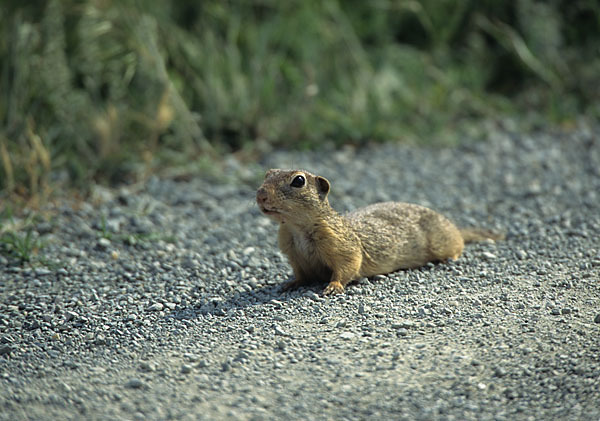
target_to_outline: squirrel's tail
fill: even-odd
[[[496,241],[505,239],[505,235],[500,233],[496,233],[492,231],[484,229],[472,228],[465,229],[461,228],[460,232],[463,238],[464,243],[481,242],[481,241],[490,240]]]

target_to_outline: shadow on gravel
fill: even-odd
[[[192,319],[200,315],[226,316],[229,310],[242,309],[251,307],[268,305],[277,308],[281,307],[282,303],[296,299],[307,294],[318,296],[322,289],[322,285],[316,283],[313,285],[308,285],[296,290],[284,291],[281,284],[270,285],[242,292],[238,292],[226,297],[203,297],[199,301],[184,308],[172,311],[167,317],[172,317],[178,319]]]

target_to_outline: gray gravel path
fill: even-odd
[[[568,133],[543,133],[528,137],[491,127],[488,140],[452,149],[432,149],[392,145],[314,153],[276,153],[259,165],[248,167],[228,161],[228,180],[151,178],[145,185],[114,190],[97,188],[92,201],[61,206],[52,219],[38,223],[36,230],[46,244],[40,256],[44,264],[22,267],[0,256],[0,420],[39,419],[299,419],[384,419],[431,420],[600,419],[600,130],[583,127]],[[332,183],[331,204],[340,211],[384,200],[409,201],[433,207],[462,225],[499,229],[508,233],[505,242],[469,245],[459,261],[360,280],[351,285],[344,296],[320,297],[323,284],[284,293],[279,287],[292,273],[276,247],[276,225],[259,214],[253,199],[265,168],[302,167],[326,176]]]

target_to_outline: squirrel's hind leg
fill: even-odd
[[[454,226],[450,225],[429,233],[428,244],[429,253],[431,254],[434,260],[440,261],[457,260],[462,253],[464,245],[463,239],[459,231]]]

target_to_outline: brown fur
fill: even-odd
[[[398,202],[377,203],[342,216],[329,205],[327,197],[331,185],[325,178],[300,170],[286,170],[272,169],[267,172],[263,183],[257,192],[257,202],[262,212],[280,223],[279,236],[279,247],[288,258],[294,272],[295,280],[286,285],[287,288],[300,286],[314,280],[329,280],[323,294],[342,293],[346,284],[354,279],[392,272],[396,270],[419,267],[430,261],[442,261],[459,258],[465,242],[499,239],[498,235],[482,230],[460,230],[443,215],[422,206]],[[304,185],[291,186],[299,175],[305,179]]]

